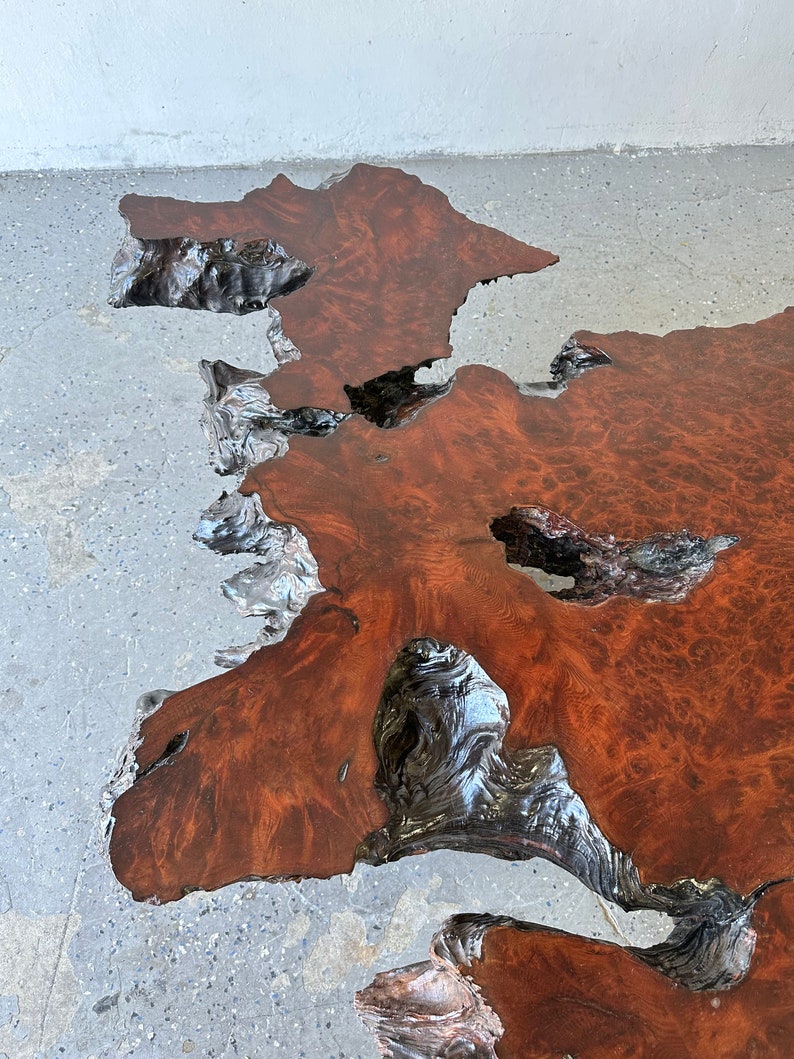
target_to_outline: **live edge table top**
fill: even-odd
[[[530,748],[554,747],[573,791],[614,850],[629,851],[643,884],[717,878],[737,895],[794,874],[792,701],[792,534],[791,391],[794,309],[754,324],[651,335],[577,333],[573,349],[599,353],[554,401],[526,395],[497,370],[473,365],[388,430],[352,412],[348,389],[448,354],[448,321],[473,282],[553,264],[555,257],[460,217],[437,191],[394,171],[362,166],[326,189],[311,193],[282,178],[238,203],[196,204],[129,196],[121,203],[135,240],[271,240],[316,271],[279,301],[284,332],[303,354],[267,378],[267,393],[277,409],[320,409],[340,414],[325,436],[291,435],[284,458],[250,465],[238,485],[238,502],[253,498],[270,519],[301,531],[316,561],[321,585],[281,641],[258,650],[241,666],[171,696],[142,723],[136,754],[138,779],[115,803],[111,853],[115,872],[137,899],[165,901],[244,878],[325,877],[350,870],[357,859],[386,859],[437,847],[482,849],[482,827],[455,802],[455,827],[424,826],[401,846],[394,836],[411,820],[449,817],[456,785],[421,780],[433,807],[419,806],[410,771],[446,734],[408,726],[396,732],[386,689],[405,650],[471,661],[505,697],[499,723],[470,717],[489,734],[471,745],[516,762]],[[506,1028],[497,1055],[655,1056],[752,1054],[781,1055],[794,1034],[792,886],[764,896],[754,919],[759,951],[745,979],[716,1006],[681,988],[616,948],[497,923],[485,937],[481,959],[467,969]],[[521,548],[573,572],[585,588],[550,595],[518,567]],[[577,1017],[570,1020],[558,997],[575,995]]]

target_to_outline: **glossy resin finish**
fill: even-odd
[[[219,553],[250,552],[260,559],[223,586],[241,611],[266,621],[254,643],[220,653],[219,662],[240,668],[183,692],[155,694],[135,754],[135,783],[115,802],[111,854],[117,874],[139,900],[162,901],[243,878],[326,876],[350,869],[356,858],[376,863],[442,846],[517,859],[546,856],[625,908],[656,908],[673,917],[668,941],[649,950],[623,950],[496,916],[457,916],[437,935],[429,963],[380,975],[357,1003],[388,1055],[413,1059],[441,1056],[783,1055],[791,1036],[791,886],[771,886],[794,873],[791,716],[791,386],[794,310],[754,325],[653,336],[577,334],[552,361],[553,382],[520,388],[491,368],[467,367],[445,385],[416,382],[416,368],[448,353],[448,321],[472,282],[549,265],[555,258],[461,217],[438,192],[397,171],[358,166],[343,180],[310,193],[281,178],[238,203],[195,204],[127,197],[129,275],[116,274],[117,304],[158,304],[243,313],[262,309],[281,370],[268,377],[218,361],[200,365],[208,388],[204,422],[214,469],[248,477],[204,512],[195,539]],[[573,588],[547,595],[520,569],[529,565],[574,578]]]
[[[281,253],[297,260],[297,266],[312,268],[311,277],[299,291],[278,300],[285,334],[303,355],[303,361],[285,365],[269,380],[271,401],[282,410],[307,407],[345,412],[352,408],[345,387],[357,388],[378,377],[449,356],[450,320],[474,284],[507,275],[534,272],[557,261],[557,257],[469,219],[453,209],[444,194],[397,169],[358,164],[343,177],[312,191],[297,186],[281,174],[266,188],[250,192],[240,202],[196,203],[128,194],[119,204],[130,233],[118,257],[114,276],[128,275],[127,263],[145,250],[129,251],[129,244],[181,246],[186,239],[204,246],[275,245]],[[242,298],[240,305],[261,308],[262,298]],[[122,282],[116,277],[111,303],[121,305],[117,292]],[[293,285],[284,290],[272,289],[271,298],[295,289]],[[159,304],[181,304],[176,298]]]
[[[284,641],[255,654],[239,669],[174,695],[143,723],[137,757],[141,770],[160,757],[178,733],[190,732],[182,751],[119,798],[111,850],[117,874],[139,899],[173,900],[192,887],[213,888],[242,877],[325,876],[350,869],[362,839],[386,825],[390,814],[374,786],[378,763],[372,732],[381,690],[397,654],[416,637],[431,637],[467,652],[504,692],[512,710],[507,750],[553,745],[563,758],[571,786],[614,846],[631,852],[643,878],[660,882],[717,876],[739,894],[792,872],[794,841],[788,807],[794,769],[790,736],[791,596],[786,579],[794,557],[787,512],[791,499],[789,401],[794,311],[757,324],[652,337],[627,334],[587,338],[609,354],[613,366],[585,373],[555,402],[522,397],[505,376],[480,366],[462,369],[449,395],[426,407],[403,429],[383,430],[355,416],[326,438],[294,438],[288,455],[252,470],[242,487],[273,519],[295,525],[311,545],[325,592],[313,597]],[[632,540],[688,528],[700,537],[741,536],[682,602],[662,603],[617,596],[587,607],[555,599],[506,563],[505,546],[490,534],[493,518],[540,503],[592,532]],[[307,724],[324,739],[306,739]]]
[[[356,1008],[377,1039],[384,1054],[396,1059],[437,1059],[446,1055],[480,1059],[540,1059],[569,1056],[579,1059],[697,1059],[711,1057],[788,1059],[794,1034],[792,987],[794,963],[790,940],[794,929],[794,886],[780,886],[765,895],[754,916],[761,943],[747,975],[737,988],[717,993],[680,988],[654,966],[652,950],[632,950],[501,917],[460,915],[448,920],[433,942],[430,961],[382,973],[356,996]]]

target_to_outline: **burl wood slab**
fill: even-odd
[[[500,1059],[546,1059],[567,1054],[580,1059],[696,1059],[707,1056],[717,1059],[788,1059],[794,1048],[794,951],[794,886],[773,889],[758,905],[754,921],[761,940],[752,966],[741,986],[717,994],[692,992],[674,985],[620,949],[584,939],[550,933],[525,933],[505,926],[486,934],[481,961],[473,963],[470,972],[505,1028],[495,1050]]]
[[[578,334],[553,362],[558,388],[572,384],[555,402],[522,396],[506,377],[487,368],[463,368],[452,387],[412,388],[413,366],[447,355],[449,319],[474,281],[540,268],[556,259],[464,219],[437,192],[396,171],[357,167],[340,183],[309,193],[281,178],[238,203],[204,205],[128,197],[122,204],[132,231],[117,261],[113,304],[162,304],[240,313],[268,309],[268,300],[285,294],[279,361],[304,353],[268,379],[218,363],[202,365],[210,390],[207,421],[219,470],[240,469],[271,453],[293,446],[283,459],[254,466],[239,489],[206,512],[198,539],[222,552],[248,550],[267,557],[280,536],[314,569],[299,540],[308,539],[325,592],[314,596],[283,642],[258,651],[239,669],[172,696],[142,724],[135,784],[116,801],[111,853],[116,873],[138,899],[164,901],[247,877],[324,876],[444,846],[515,859],[546,856],[622,907],[665,910],[676,926],[660,947],[620,950],[496,917],[457,917],[436,937],[429,963],[381,975],[357,998],[360,1011],[393,1057],[549,1055],[783,1055],[791,1036],[791,886],[773,884],[794,874],[790,716],[791,534],[790,393],[794,311],[744,327],[649,336]],[[573,580],[550,596],[520,569],[532,565]],[[260,563],[256,592],[279,594]],[[261,510],[285,525],[270,530]]]
[[[455,916],[435,938],[431,961],[383,973],[355,997],[359,1015],[378,1037],[385,1054],[401,1059],[459,1054],[481,1059],[542,1059],[571,1056],[577,1059],[768,1059],[789,1059],[794,1041],[793,973],[794,887],[774,888],[759,905],[754,920],[762,942],[744,982],[727,992],[694,992],[676,985],[619,947],[528,924],[518,925],[487,916]]]
[[[344,385],[356,387],[383,374],[449,356],[449,322],[474,284],[508,275],[534,272],[556,262],[559,258],[471,220],[454,210],[443,193],[396,169],[358,164],[341,180],[315,190],[298,187],[281,174],[266,188],[250,192],[239,202],[201,203],[128,195],[119,203],[132,237],[141,240],[174,240],[166,255],[157,255],[157,266],[176,257],[180,274],[158,289],[148,288],[145,301],[117,301],[113,304],[169,304],[239,313],[264,308],[269,297],[277,297],[285,335],[302,352],[302,359],[285,365],[267,381],[273,403],[283,409],[309,407],[339,411],[351,409]],[[178,245],[186,238],[216,245],[202,249]],[[278,244],[276,256],[268,250],[267,240]],[[186,273],[191,286],[187,296],[183,290]]]
[[[482,366],[462,369],[451,392],[404,427],[384,431],[355,416],[327,438],[295,438],[286,458],[258,466],[242,484],[243,493],[257,492],[271,517],[296,525],[309,538],[326,592],[313,598],[285,641],[258,652],[240,668],[174,695],[143,724],[136,762],[147,774],[117,800],[111,852],[116,873],[138,899],[174,900],[194,886],[211,889],[244,877],[325,876],[350,870],[362,840],[386,826],[391,812],[374,785],[378,764],[372,729],[384,681],[399,652],[414,638],[430,637],[468,653],[505,694],[511,712],[505,750],[554,745],[567,768],[570,784],[614,846],[630,852],[644,879],[719,878],[739,893],[793,872],[791,664],[792,477],[790,399],[794,310],[754,325],[676,332],[661,338],[631,334],[579,336],[581,343],[602,348],[614,363],[585,373],[556,401],[522,397],[506,377]],[[591,534],[633,541],[686,528],[704,540],[733,535],[742,539],[714,558],[714,568],[680,603],[614,595],[593,606],[556,599],[506,563],[505,545],[491,535],[493,520],[535,506],[558,513]],[[371,860],[412,850],[371,843],[359,853]]]

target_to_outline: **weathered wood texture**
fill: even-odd
[[[475,223],[453,209],[443,193],[398,170],[358,164],[340,181],[314,191],[298,187],[281,174],[266,188],[252,191],[239,202],[197,203],[132,195],[124,196],[119,208],[128,221],[131,235],[141,239],[191,238],[204,242],[230,238],[242,243],[270,238],[317,270],[303,289],[277,301],[286,336],[301,349],[303,360],[286,365],[268,380],[273,402],[282,409],[313,407],[345,412],[351,408],[343,386],[358,386],[389,371],[450,355],[449,322],[473,285],[502,276],[534,272],[558,261],[555,255],[527,245],[492,228]]]
[[[556,402],[522,397],[507,377],[485,367],[464,367],[449,395],[422,410],[412,424],[386,431],[354,416],[327,438],[296,437],[286,457],[254,468],[241,490],[260,493],[267,514],[299,527],[311,544],[326,592],[313,598],[285,641],[255,654],[240,668],[174,695],[143,724],[137,758],[141,770],[158,760],[178,733],[189,732],[185,747],[117,800],[111,852],[116,873],[139,899],[173,900],[190,887],[213,888],[247,876],[324,876],[351,869],[357,844],[388,816],[373,786],[376,769],[372,724],[384,679],[397,653],[412,637],[429,636],[466,650],[506,693],[512,716],[506,742],[510,749],[554,743],[592,817],[615,845],[630,852],[645,879],[718,876],[741,893],[794,869],[794,751],[791,738],[792,480],[790,410],[794,309],[753,325],[675,332],[662,338],[627,333],[579,336],[608,353],[614,363],[583,374]],[[592,533],[630,539],[687,528],[703,537],[737,534],[742,540],[716,557],[714,569],[681,603],[653,603],[617,595],[594,607],[555,599],[506,563],[504,547],[488,531],[494,518],[533,504],[561,514]]]

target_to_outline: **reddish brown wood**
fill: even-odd
[[[268,187],[250,192],[239,202],[197,203],[133,195],[124,196],[119,207],[138,239],[165,239],[186,236],[204,242],[230,238],[243,242],[270,238],[317,269],[305,287],[276,302],[286,335],[302,352],[303,360],[286,365],[268,381],[273,402],[284,410],[305,406],[344,411],[350,407],[343,385],[356,386],[395,369],[450,355],[449,337],[450,320],[474,284],[507,275],[534,272],[559,260],[554,254],[531,247],[487,226],[476,224],[452,208],[444,193],[397,169],[358,164],[342,179],[326,188],[310,190],[294,185],[285,175],[278,175]]]
[[[313,599],[284,642],[256,653],[243,667],[176,694],[143,725],[137,758],[141,769],[155,762],[178,733],[190,731],[185,749],[133,786],[117,801],[111,851],[116,873],[139,899],[175,900],[189,887],[213,888],[246,876],[328,875],[351,868],[357,843],[387,818],[376,792],[372,723],[384,677],[398,651],[414,636],[431,636],[467,650],[508,695],[512,715],[510,748],[555,743],[589,812],[616,845],[631,852],[645,879],[718,876],[740,892],[794,871],[793,753],[791,736],[792,484],[790,404],[794,309],[755,325],[676,332],[662,338],[625,333],[583,338],[608,352],[614,364],[587,373],[555,402],[522,397],[504,375],[481,366],[462,369],[451,392],[404,427],[384,431],[355,416],[326,439],[296,438],[286,458],[261,465],[248,475],[242,491],[258,491],[270,516],[298,525],[310,541],[327,592]],[[653,603],[619,596],[593,607],[556,600],[505,563],[504,547],[489,535],[491,521],[515,507],[534,504],[559,512],[593,533],[631,539],[685,527],[700,535],[738,534],[742,541],[718,556],[714,570],[682,603]]]
[[[676,986],[620,949],[582,938],[546,933],[524,933],[500,926],[487,934],[481,959],[465,971],[482,989],[483,999],[497,1012],[506,1032],[494,1048],[499,1059],[544,1059],[567,1055],[582,1059],[699,1059],[706,1056],[718,1059],[789,1059],[794,1045],[794,888],[786,887],[771,892],[758,906],[754,923],[762,940],[747,978],[736,989],[719,993],[695,993]]]
[[[420,1059],[462,1054],[477,1059],[545,1059],[563,1057],[582,1059],[749,1059],[753,1057],[788,1059],[794,1039],[794,951],[790,941],[794,924],[794,888],[774,888],[763,899],[755,920],[765,942],[740,986],[721,992],[694,992],[674,984],[620,947],[494,916],[458,915],[447,921],[432,942],[430,961],[379,973],[354,999],[359,1015],[377,1037],[383,1054]]]

